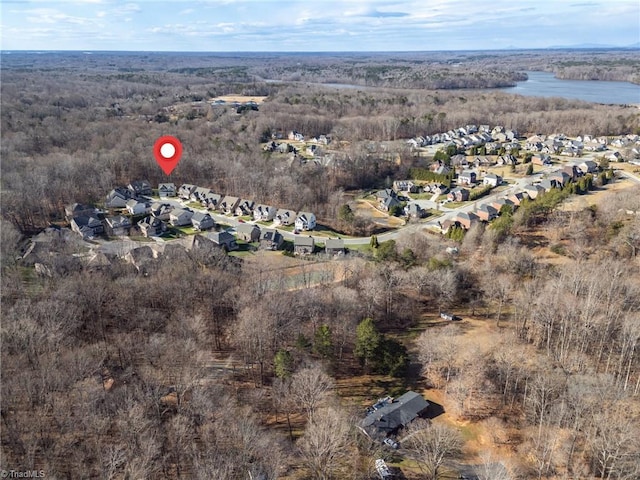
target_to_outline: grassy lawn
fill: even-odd
[[[350,238],[349,236],[337,232],[331,229],[324,225],[317,224],[315,229],[311,232],[314,236],[317,235],[325,236],[335,238],[335,237],[340,238]]]
[[[461,207],[469,204],[469,202],[450,202],[444,205],[447,208],[453,209]]]
[[[422,193],[415,193],[409,194],[412,200],[429,200],[435,195],[431,192],[424,192]]]
[[[357,245],[345,245],[345,247],[349,250],[356,251],[367,254],[372,254],[372,250],[369,244],[359,244]]]
[[[201,209],[203,208],[201,204],[197,202],[189,202],[188,201],[187,206],[194,209]]]
[[[192,235],[197,233],[201,233],[198,230],[193,227],[189,226],[185,226],[181,227],[176,227],[177,230],[186,235]]]

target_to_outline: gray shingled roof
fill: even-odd
[[[401,427],[405,426],[417,418],[422,412],[426,410],[429,404],[423,397],[415,392],[409,391],[398,398],[393,402],[387,404],[371,413],[365,417],[361,424],[364,429],[374,429],[380,432],[391,432],[396,430]]]

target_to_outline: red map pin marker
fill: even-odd
[[[166,135],[159,138],[155,142],[153,151],[156,161],[165,174],[168,175],[173,171],[179,162],[183,150],[181,142],[175,137]]]

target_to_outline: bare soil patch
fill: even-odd
[[[360,199],[355,201],[354,210],[355,215],[359,217],[368,219],[372,222],[378,225],[389,228],[398,228],[402,226],[406,223],[403,219],[389,215],[377,209],[370,202]]]
[[[251,101],[255,102],[259,104],[263,103],[267,96],[256,96],[234,95],[226,95],[222,96],[216,97],[210,101],[221,100],[228,102],[238,102],[243,103]]]

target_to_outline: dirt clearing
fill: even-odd
[[[235,102],[244,103],[252,101],[258,104],[263,103],[267,96],[256,96],[234,95],[224,95],[226,96],[221,96],[213,98],[210,101],[220,100],[231,103]]]

